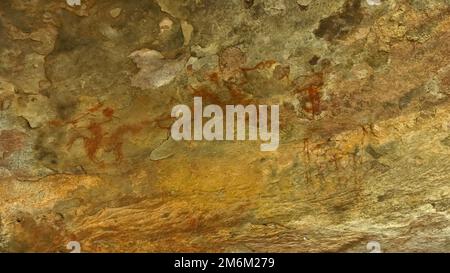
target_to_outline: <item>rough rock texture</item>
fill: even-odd
[[[1,0],[0,5],[0,252],[67,252],[66,245],[69,241],[79,241],[84,252],[156,252],[169,251],[248,252],[285,251],[365,252],[368,241],[378,241],[385,252],[449,252],[450,245],[450,0],[444,0],[231,0],[227,1],[203,0]],[[170,139],[171,109],[176,104],[192,104],[193,96],[202,96],[205,103],[225,104],[280,104],[281,144],[277,152],[260,152],[258,142],[177,142]]]

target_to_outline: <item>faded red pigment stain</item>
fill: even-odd
[[[188,75],[192,76],[194,72],[193,67],[193,66],[194,65],[190,64],[186,67],[186,71]]]
[[[93,122],[87,127],[89,132],[90,136],[85,136],[78,134],[72,137],[68,143],[68,149],[70,149],[74,142],[78,139],[82,139],[84,144],[84,148],[87,155],[90,160],[94,162],[98,162],[97,157],[98,151],[102,148],[109,152],[113,152],[116,156],[116,161],[121,161],[123,158],[123,152],[122,148],[125,141],[125,136],[128,134],[135,135],[139,133],[149,122],[144,121],[136,124],[128,124],[122,125],[117,128],[110,134],[104,130],[101,123]]]
[[[243,105],[247,105],[255,102],[243,91],[244,86],[248,83],[247,72],[265,69],[269,69],[278,61],[272,60],[262,61],[252,67],[243,67],[239,66],[241,60],[233,58],[230,58],[233,60],[227,60],[226,65],[220,66],[218,71],[211,72],[204,77],[210,83],[217,87],[224,87],[228,92],[228,97],[226,96],[221,97],[210,89],[209,84],[203,84],[197,87],[189,86],[187,87],[193,96],[201,96],[208,104],[215,104],[224,107],[227,105],[234,105],[238,104]],[[193,68],[188,66],[187,71],[190,76],[194,73]],[[284,74],[282,78],[287,77]]]
[[[52,120],[48,122],[49,126],[54,127],[59,127],[64,125],[65,124],[62,120],[54,119],[56,120]]]
[[[310,104],[309,107],[305,107],[305,110],[312,113],[313,116],[319,115],[321,112],[321,108],[320,99],[321,97],[319,88],[315,86],[310,86],[307,90],[309,101]]]
[[[253,67],[247,68],[243,67],[239,68],[245,73],[246,72],[258,70],[264,69],[268,69],[272,67],[274,64],[278,63],[277,61],[273,60],[268,60],[260,62]]]
[[[97,157],[98,151],[103,148],[105,151],[115,153],[116,161],[120,161],[124,158],[123,150],[123,146],[125,142],[125,138],[127,134],[135,135],[142,131],[144,127],[156,122],[158,126],[161,118],[150,121],[144,121],[133,124],[127,124],[121,125],[111,132],[107,132],[104,128],[104,125],[111,122],[115,112],[113,108],[109,107],[105,107],[103,103],[99,103],[74,119],[65,122],[60,120],[53,120],[49,122],[50,126],[54,127],[71,126],[70,132],[73,133],[67,144],[67,149],[70,150],[74,143],[80,138],[83,142],[83,147],[88,158],[92,161],[98,163],[103,164]],[[94,121],[90,121],[88,127],[80,127],[79,123],[86,120],[88,117],[97,119]],[[77,130],[85,128],[89,134],[85,135]],[[101,116],[94,114],[99,112]]]
[[[218,73],[216,72],[214,72],[208,75],[208,77],[209,81],[215,83],[213,84],[219,85],[220,83],[220,77]]]
[[[5,159],[14,153],[22,149],[25,141],[26,134],[17,130],[3,130],[1,131],[0,132],[0,160]]]
[[[221,105],[223,104],[222,100],[220,99],[218,95],[214,94],[207,86],[201,86],[197,88],[195,88],[191,86],[188,87],[188,88],[191,92],[193,97],[201,97],[207,102],[212,104]]]
[[[112,108],[108,107],[106,108],[105,108],[102,112],[104,116],[108,118],[112,118],[114,114],[114,110]]]
[[[89,137],[84,136],[80,134],[76,134],[75,136],[72,136],[67,145],[69,150],[70,149],[75,141],[81,138],[83,140],[84,146],[85,151],[89,159],[93,161],[96,161],[96,154],[98,150],[99,150],[105,134],[104,135],[102,127],[99,123],[93,122],[87,127],[87,128],[91,136]]]
[[[82,138],[84,139],[84,144],[86,152],[88,156],[91,160],[94,160],[95,158],[96,153],[101,145],[104,135],[102,127],[99,123],[94,122],[94,123],[89,124],[88,129],[91,135],[92,136],[88,138],[86,137]]]
[[[296,88],[294,92],[301,98],[299,98],[303,103],[303,110],[308,113],[311,113],[313,118],[321,114],[323,107],[321,103],[321,90],[320,90],[324,83],[323,78],[323,73],[319,72],[314,74],[305,80],[307,84],[300,88]]]
[[[99,110],[103,107],[103,103],[98,103],[97,105],[93,107],[88,109],[88,113],[89,112],[93,113],[98,111]]]
[[[233,104],[238,104],[247,105],[252,103],[252,100],[248,99],[247,96],[243,90],[241,90],[239,85],[233,84],[227,84],[225,85],[229,91],[230,95],[232,99]]]

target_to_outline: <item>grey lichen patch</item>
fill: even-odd
[[[81,0],[66,0],[66,2],[68,5],[72,7],[77,6],[81,6]]]
[[[132,79],[131,82],[132,86],[138,87],[142,89],[155,89],[168,84],[173,81],[178,74],[185,66],[187,60],[185,56],[181,56],[173,60],[165,58],[161,53],[155,50],[143,49],[134,52],[128,57],[132,58],[140,70]]]

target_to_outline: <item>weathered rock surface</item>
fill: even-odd
[[[379,241],[384,252],[449,252],[450,245],[450,0],[336,0],[236,0],[224,1],[202,0],[83,0],[79,1],[21,0],[0,0],[0,252],[65,252],[68,241],[79,241],[84,252],[153,252],[172,251],[245,252],[288,251],[365,252],[368,241]],[[281,142],[277,152],[259,152],[259,142],[176,142],[170,139],[171,109],[178,104],[192,104],[193,96],[202,96],[205,104],[280,104]]]

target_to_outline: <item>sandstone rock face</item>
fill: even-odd
[[[108,0],[53,1],[47,0],[1,0],[0,5],[0,252],[67,252],[66,246],[69,241],[79,241],[83,252],[198,252],[367,252],[368,241],[379,241],[384,252],[450,252],[450,1],[446,0],[310,0],[229,0]],[[205,104],[229,105],[256,104],[280,105],[280,146],[276,152],[260,152],[258,142],[175,141],[170,138],[171,108],[178,104],[192,105],[193,96],[201,96]]]

